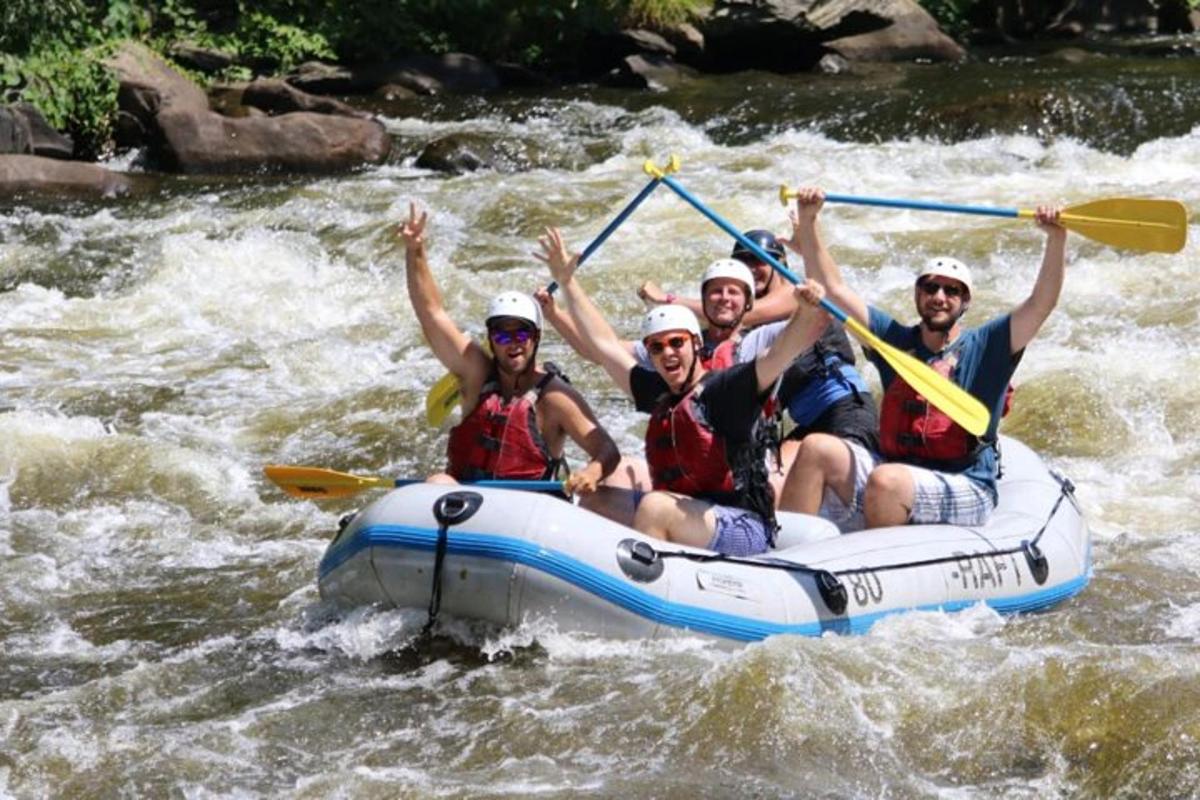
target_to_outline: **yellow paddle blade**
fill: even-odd
[[[864,344],[877,352],[895,371],[899,377],[936,407],[973,435],[982,436],[990,424],[991,415],[987,408],[974,396],[918,359],[886,343],[852,317],[845,320],[847,328]]]
[[[1142,198],[1108,198],[1065,208],[1061,216],[1063,227],[1092,239],[1117,248],[1169,253],[1179,252],[1186,245],[1188,209],[1181,203],[1173,200]],[[1033,218],[1034,210],[1020,209],[1020,217]]]
[[[425,411],[427,424],[435,428],[440,428],[460,400],[460,387],[458,379],[453,373],[447,373],[431,388],[426,398]]]
[[[277,465],[268,465],[263,469],[268,479],[293,497],[320,500],[347,497],[369,488],[391,488],[395,481],[381,477],[359,476],[316,467]]]

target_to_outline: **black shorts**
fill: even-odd
[[[857,393],[852,393],[829,405],[812,424],[807,426],[797,426],[785,437],[790,440],[799,440],[809,433],[821,432],[856,441],[872,452],[879,452],[879,423],[877,410],[870,395]]]

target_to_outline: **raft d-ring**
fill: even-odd
[[[616,555],[618,565],[625,575],[636,582],[643,583],[652,582],[660,577],[664,570],[664,562],[652,545],[644,541],[628,538],[622,540],[618,543]]]
[[[440,527],[447,528],[465,521],[475,514],[481,505],[483,500],[482,496],[476,492],[470,491],[454,491],[441,496],[435,502],[433,508],[433,514]]]

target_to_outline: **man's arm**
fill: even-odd
[[[840,269],[824,245],[816,221],[825,199],[824,193],[820,188],[806,187],[798,190],[796,210],[790,213],[793,230],[791,239],[782,240],[784,244],[801,255],[804,262],[807,276],[823,284],[830,300],[863,326],[869,325],[868,307],[864,300],[844,282]]]
[[[615,470],[620,460],[620,455],[617,446],[605,429],[598,423],[591,408],[580,394],[571,386],[560,380],[550,383],[549,390],[543,395],[554,415],[556,421],[573,441],[588,454],[590,461],[585,467],[572,473],[567,479],[565,489],[568,494],[588,494],[595,491],[598,484]]]
[[[1047,237],[1044,255],[1038,275],[1029,297],[1013,310],[1010,324],[1011,350],[1014,354],[1025,348],[1057,305],[1064,280],[1065,266],[1065,247],[1067,231],[1059,222],[1061,208],[1049,206],[1038,206],[1035,217],[1039,227],[1045,232]]]
[[[691,297],[677,296],[670,293],[665,293],[654,281],[645,281],[638,290],[637,295],[644,301],[655,305],[674,304],[681,305],[692,311],[698,318],[703,319],[704,315],[702,300]]]
[[[803,351],[815,343],[830,321],[829,315],[820,308],[819,304],[825,293],[823,287],[813,279],[808,279],[805,283],[796,286],[792,295],[797,299],[797,308],[770,347],[757,356],[755,364],[759,392],[765,392]]]
[[[629,373],[637,361],[573,277],[579,258],[579,253],[569,254],[560,232],[554,228],[548,228],[545,235],[539,238],[540,252],[534,252],[535,257],[548,265],[553,277],[558,283],[569,311],[575,321],[580,341],[586,342],[591,355],[581,351],[581,355],[599,364],[622,391],[631,395]]]
[[[754,327],[768,323],[786,319],[796,308],[792,292],[772,292],[765,297],[756,299],[753,308],[742,317],[741,325],[745,327]],[[661,305],[671,303],[683,306],[691,310],[700,320],[704,320],[703,302],[699,299],[664,294],[655,283],[647,281],[639,290],[638,294],[642,299],[656,305]]]
[[[754,327],[787,319],[797,308],[795,297],[792,291],[771,291],[765,297],[756,299],[753,308],[743,317],[742,325],[746,327]],[[779,275],[774,280],[779,281],[783,280]]]
[[[406,280],[409,296],[423,333],[435,355],[447,369],[464,379],[476,372],[487,369],[487,359],[481,347],[461,331],[445,311],[440,291],[428,265],[423,237],[428,215],[424,211],[418,216],[415,204],[411,202],[409,219],[397,225],[397,235],[404,242],[406,258]]]

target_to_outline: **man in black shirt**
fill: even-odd
[[[717,372],[706,371],[699,356],[701,332],[695,314],[680,305],[654,307],[643,319],[641,338],[653,363],[653,370],[641,366],[572,278],[580,255],[569,252],[558,230],[551,228],[538,240],[542,251],[536,254],[551,271],[580,330],[579,342],[589,351],[580,354],[604,367],[617,386],[633,398],[638,409],[652,413],[646,436],[646,454],[654,489],[638,502],[633,527],[649,536],[733,555],[750,555],[767,551],[774,541],[773,493],[766,476],[761,405],[773,384],[800,352],[813,345],[830,318],[817,307],[824,290],[812,280],[796,288],[797,308],[772,346],[750,362]]]

